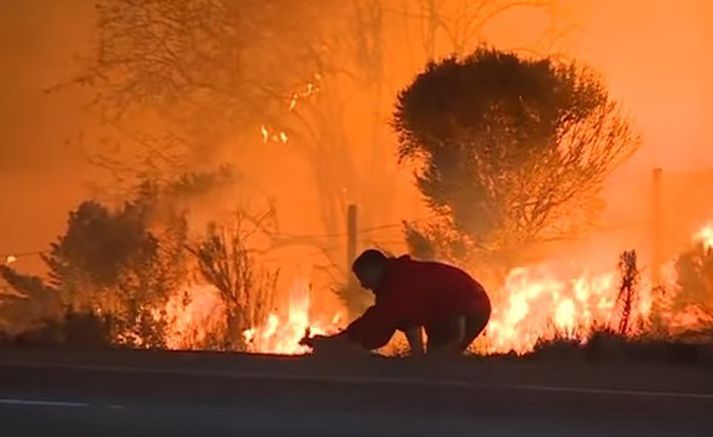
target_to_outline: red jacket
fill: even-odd
[[[381,286],[375,291],[376,303],[359,318],[350,324],[344,332],[351,340],[360,342],[366,349],[374,349],[384,346],[398,329],[404,329],[416,326],[424,326],[462,315],[480,314],[490,311],[490,302],[482,286],[465,272],[455,267],[441,263],[416,261],[407,256],[388,260]]]

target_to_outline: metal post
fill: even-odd
[[[350,294],[356,290],[356,284],[351,269],[352,264],[356,258],[357,244],[357,206],[354,204],[349,204],[347,212],[347,266],[346,270],[348,276],[347,281],[349,292]]]
[[[661,284],[661,268],[663,261],[663,246],[662,242],[664,230],[662,204],[662,168],[655,168],[653,171],[652,192],[653,196],[652,209],[652,241],[652,274],[651,278],[653,287],[659,287]]]

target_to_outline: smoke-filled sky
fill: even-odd
[[[77,70],[78,58],[89,55],[92,34],[93,2],[88,0],[4,0],[0,5],[0,186],[0,254],[29,251],[42,248],[63,229],[66,214],[86,193],[89,167],[82,149],[81,132],[94,129],[82,108],[88,97],[75,89],[61,90],[47,96],[42,89],[71,77]],[[556,16],[569,30],[556,45],[565,55],[581,60],[602,73],[613,94],[623,102],[643,136],[643,148],[616,177],[619,183],[647,178],[653,166],[678,171],[713,169],[713,137],[710,130],[713,119],[713,86],[710,79],[713,75],[713,2],[705,0],[561,0]],[[494,45],[515,46],[541,24],[542,18],[524,13],[509,15],[494,23],[487,31],[488,41]]]

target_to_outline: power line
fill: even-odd
[[[258,261],[266,263],[285,261],[295,260],[300,259],[310,259],[321,256],[327,256],[327,253],[337,250],[341,250],[344,248],[341,246],[336,246],[338,247],[325,248],[314,251],[310,253],[297,255],[291,255],[282,257],[270,258],[258,259]]]
[[[0,259],[5,259],[9,257],[19,258],[33,256],[38,256],[49,252],[46,250],[34,250],[36,251],[16,252],[12,252],[8,253],[0,254]]]
[[[397,228],[403,226],[404,222],[409,223],[419,223],[437,218],[437,216],[424,217],[413,220],[409,220],[405,219],[397,223],[390,223],[357,229],[357,234],[369,233],[380,230]],[[318,234],[320,233],[307,234],[274,233],[270,235],[281,237],[292,238],[329,238],[346,237],[348,232],[340,232],[337,233]]]

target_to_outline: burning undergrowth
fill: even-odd
[[[269,252],[271,214],[236,213],[198,233],[191,232],[185,212],[162,210],[160,192],[145,190],[134,200],[113,209],[96,202],[86,202],[70,214],[67,230],[43,256],[50,272],[48,280],[23,274],[5,264],[0,269],[6,288],[0,306],[1,321],[8,341],[124,346],[139,348],[248,351],[261,353],[298,354],[310,352],[298,342],[306,334],[326,334],[346,326],[345,308],[319,306],[329,288],[316,281],[312,270],[286,272],[268,268],[260,254]],[[653,344],[709,344],[713,325],[713,227],[707,226],[694,234],[692,244],[663,267],[661,284],[651,284],[648,266],[643,266],[635,251],[624,252],[608,266],[596,269],[574,263],[553,261],[510,269],[499,282],[487,284],[493,301],[493,315],[484,335],[473,345],[473,353],[492,355],[517,355],[600,354],[605,351],[645,350]],[[403,349],[396,340],[381,352],[397,355]],[[680,350],[673,346],[665,346],[666,353]]]
[[[713,310],[711,306],[713,290],[709,288],[711,272],[707,267],[713,256],[709,243],[702,236],[709,234],[710,225],[695,234],[692,245],[665,265],[662,283],[654,285],[647,275],[642,275],[636,251],[622,252],[617,266],[597,273],[559,273],[556,265],[545,265],[511,270],[497,294],[494,314],[484,337],[476,347],[476,351],[488,354],[516,353],[520,354],[577,344],[585,350],[612,343],[649,345],[669,342],[689,344],[710,343],[713,323]]]
[[[294,353],[307,351],[297,344],[308,329],[315,334],[333,332],[342,320],[339,312],[330,315],[321,326],[310,305],[311,287],[308,278],[286,276],[286,292],[280,293],[280,270],[261,262],[260,255],[269,252],[273,236],[274,216],[269,207],[250,214],[247,208],[235,210],[218,222],[208,222],[203,231],[191,224],[190,207],[190,200],[184,196],[181,203],[176,201],[176,190],[193,192],[197,181],[203,183],[204,177],[180,178],[180,184],[141,184],[133,199],[114,206],[95,201],[85,201],[69,214],[66,232],[58,238],[42,256],[49,272],[45,278],[23,274],[8,263],[0,264],[0,325],[7,341],[25,343],[73,344],[158,349],[188,349]],[[76,335],[79,331],[94,332],[86,338]]]

